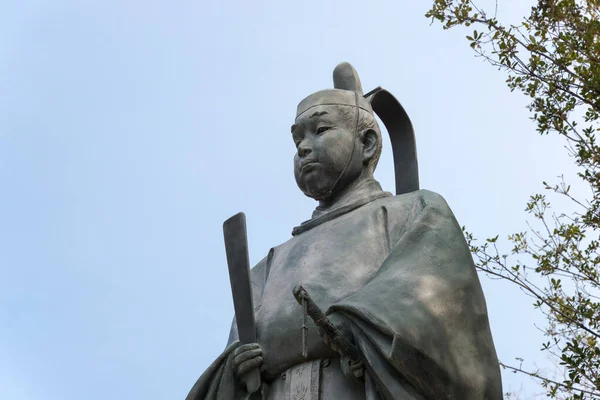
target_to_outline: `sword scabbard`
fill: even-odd
[[[305,289],[300,285],[293,288],[293,294],[299,304],[304,306],[308,315],[313,321],[317,327],[321,329],[340,350],[341,353],[349,358],[354,363],[361,361],[362,358],[360,353],[356,347],[346,339],[340,331],[329,319],[316,304]]]

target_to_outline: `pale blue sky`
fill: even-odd
[[[133,0],[5,1],[0,7],[0,285],[0,398],[15,400],[183,399],[195,381],[224,347],[233,313],[221,229],[222,221],[240,210],[247,213],[251,262],[260,260],[271,247],[289,239],[292,227],[309,218],[315,204],[296,188],[292,173],[293,144],[289,132],[297,103],[312,91],[332,87],[331,72],[337,63],[350,60],[360,73],[365,90],[381,85],[396,95],[411,117],[416,130],[422,187],[443,194],[462,225],[481,236],[507,233],[525,228],[523,209],[529,195],[541,187],[540,182],[573,170],[559,140],[538,137],[525,109],[525,98],[505,88],[503,75],[473,56],[461,30],[446,32],[423,17],[430,1],[307,1],[299,2],[133,1]],[[533,324],[542,322],[527,298],[509,285],[481,276],[499,357],[507,362],[521,355],[529,366],[547,364],[539,351],[540,335]],[[393,169],[388,141],[376,175],[386,190],[393,190]],[[500,0],[500,18],[514,19],[528,11],[530,1]],[[524,388],[524,394],[538,391],[529,381],[505,373],[504,390]]]

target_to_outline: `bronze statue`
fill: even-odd
[[[349,63],[341,63],[334,71],[334,89],[319,91],[300,102],[291,131],[297,149],[294,159],[295,180],[303,193],[319,202],[310,220],[293,229],[291,240],[273,248],[252,270],[245,286],[243,272],[248,253],[242,245],[227,245],[238,322],[234,321],[227,348],[202,375],[189,393],[187,400],[230,400],[247,399],[286,400],[359,400],[367,399],[398,400],[409,399],[500,400],[502,396],[500,371],[490,330],[484,297],[472,259],[461,229],[441,195],[419,188],[416,153],[413,129],[406,112],[390,93],[378,87],[364,96],[357,73]],[[396,196],[384,191],[373,176],[382,148],[381,134],[373,113],[380,117],[390,134],[396,171]],[[226,232],[244,232],[243,220],[238,217],[225,224]]]

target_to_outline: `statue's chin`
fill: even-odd
[[[300,187],[301,191],[308,197],[315,199],[313,200],[321,201],[325,200],[331,196],[329,192],[329,187],[320,187],[316,188],[306,187]]]
[[[327,200],[331,195],[331,190],[337,179],[337,175],[329,173],[315,173],[320,171],[311,171],[305,174],[296,175],[296,182],[299,188],[305,195],[318,201]]]

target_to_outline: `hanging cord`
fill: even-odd
[[[326,193],[325,197],[328,198],[332,196],[334,190],[339,182],[346,173],[353,159],[356,146],[356,141],[358,133],[358,128],[360,111],[359,104],[358,94],[355,90],[355,105],[356,113],[355,126],[353,138],[353,145],[351,154],[343,170],[330,188]]]
[[[307,333],[308,329],[307,322],[307,303],[304,297],[304,295],[301,300],[302,300],[303,316],[303,323],[301,328],[302,334],[302,357],[307,360]]]

